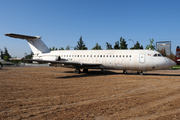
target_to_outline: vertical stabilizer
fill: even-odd
[[[31,36],[16,34],[12,33],[8,33],[4,35],[15,38],[26,39],[27,40],[29,45],[31,49],[34,54],[47,53],[51,52],[50,51],[48,48],[41,39],[41,37],[39,36]]]

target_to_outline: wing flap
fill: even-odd
[[[86,66],[92,66],[93,67],[102,65],[103,64],[95,63],[85,63],[75,62],[61,61],[54,61],[44,60],[30,59],[23,59],[23,61],[34,61],[42,63],[46,63],[59,64],[69,65],[76,66],[83,66],[81,67]]]

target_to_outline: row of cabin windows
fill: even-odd
[[[117,56],[121,57],[121,55],[94,55],[95,58],[96,57],[119,57]],[[72,57],[70,56],[75,57],[85,57],[85,55],[61,55],[62,58],[63,56],[66,57]],[[127,55],[122,55],[122,57],[127,57],[129,56]],[[92,57],[93,55],[87,55],[87,57]],[[131,55],[129,55],[130,59],[131,57]]]

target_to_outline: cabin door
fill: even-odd
[[[139,62],[141,63],[145,63],[145,54],[140,54],[139,57]]]

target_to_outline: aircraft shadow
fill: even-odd
[[[61,79],[74,78],[87,77],[100,76],[115,75],[134,75],[143,76],[141,77],[146,76],[180,76],[180,74],[166,74],[152,73],[145,73],[142,75],[140,75],[135,72],[129,72],[125,74],[124,74],[121,72],[106,71],[100,72],[102,71],[90,71],[87,73],[74,74],[74,72],[72,71],[64,71],[64,73],[72,73],[72,75],[64,76],[60,77],[56,77]]]

